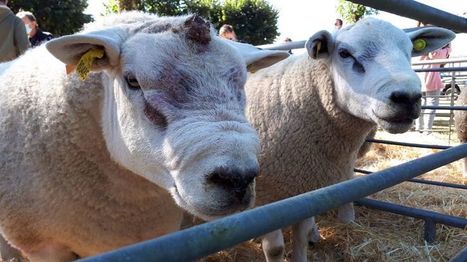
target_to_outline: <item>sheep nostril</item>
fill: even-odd
[[[226,190],[244,190],[252,183],[254,179],[259,173],[257,169],[243,171],[238,169],[234,169],[221,167],[216,169],[207,176],[207,181],[212,184],[223,188]]]
[[[406,92],[400,91],[395,91],[391,93],[390,98],[391,101],[396,104],[407,105],[412,105],[419,102],[422,96],[420,93],[414,94],[410,94]]]

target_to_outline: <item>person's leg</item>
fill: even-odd
[[[425,127],[424,126],[424,116],[426,112],[426,110],[421,110],[420,115],[417,121],[416,122],[416,130],[420,131],[418,132],[423,132]],[[425,106],[427,102],[426,93],[427,92],[422,92],[423,96],[422,95],[421,105],[424,106]]]
[[[434,106],[438,106],[439,104],[439,100],[440,90],[435,90],[437,91],[431,91],[426,93],[430,93],[430,97],[428,98],[427,105]],[[428,133],[431,133],[435,116],[436,109],[431,109],[430,108],[429,113],[427,116],[427,122],[426,120],[427,125]]]

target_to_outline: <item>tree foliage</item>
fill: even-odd
[[[358,21],[362,18],[367,15],[371,15],[379,13],[378,12],[378,10],[371,8],[366,7],[363,5],[355,4],[346,0],[339,0],[338,6],[337,7],[337,11],[341,16],[347,23],[354,23]]]
[[[71,34],[81,29],[84,23],[92,22],[92,16],[83,13],[87,6],[87,0],[10,0],[8,4],[12,11],[16,13],[21,10],[32,12],[35,16],[40,27],[44,30],[50,32],[55,36]]]
[[[210,21],[217,30],[224,24],[231,24],[240,40],[246,42],[257,45],[272,43],[279,34],[277,26],[278,12],[269,4],[264,0],[227,0],[223,1],[219,0],[108,0],[106,6],[107,12],[114,12],[124,10],[142,10],[148,12],[169,16],[187,14],[191,13],[200,15]]]
[[[238,38],[246,42],[251,43],[256,45],[272,43],[278,35],[277,21],[278,19],[278,11],[274,9],[265,0],[227,0],[222,11],[221,24],[231,24],[234,28]]]

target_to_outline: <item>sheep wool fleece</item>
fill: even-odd
[[[1,235],[8,236],[7,241],[24,251],[33,253],[44,242],[71,247],[81,258],[178,230],[176,219],[181,220],[182,213],[166,190],[121,167],[110,158],[101,130],[101,103],[104,92],[100,73],[93,73],[84,83],[74,74],[66,77],[64,65],[41,46],[32,50],[14,62],[6,65],[0,79],[0,148],[0,207]]]
[[[257,192],[257,205],[265,204],[346,180],[352,177],[354,165],[358,151],[366,136],[375,124],[355,117],[342,110],[336,103],[334,84],[327,65],[322,62],[314,61],[306,55],[291,57],[273,66],[259,71],[249,77],[246,87],[247,97],[247,116],[258,131],[261,141],[261,152],[260,157],[261,173],[256,182]]]

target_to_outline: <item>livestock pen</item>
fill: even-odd
[[[444,150],[373,173],[362,168],[355,171],[368,174],[354,179],[257,208],[197,226],[155,239],[130,246],[94,257],[81,260],[84,261],[191,261],[230,247],[279,228],[295,223],[305,218],[321,214],[329,210],[354,200],[359,205],[374,209],[378,209],[419,219],[424,222],[424,238],[428,244],[424,244],[424,248],[430,248],[430,244],[436,240],[436,225],[440,224],[461,229],[454,234],[465,234],[458,238],[461,243],[456,247],[466,246],[465,230],[467,226],[465,206],[461,205],[458,213],[449,215],[423,209],[398,205],[379,200],[364,198],[380,191],[407,181],[454,188],[462,195],[467,187],[463,184],[438,182],[427,179],[414,179],[418,176],[467,156],[467,145],[463,144],[453,147],[431,143],[412,143],[392,141],[385,139],[373,139],[368,142],[383,144],[394,144],[398,146],[411,146],[421,148]],[[455,16],[412,1],[355,1],[356,2],[441,26],[452,29],[458,32],[467,32],[467,19]],[[467,261],[467,248],[460,248],[448,257],[442,255],[438,260]],[[292,48],[303,47],[303,42],[290,43],[268,48],[278,48],[287,50]],[[466,106],[451,106],[434,108],[440,110],[467,110]],[[402,238],[409,229],[401,227],[393,230],[400,230],[392,233],[396,237]],[[442,71],[465,71],[467,68],[446,68]],[[363,242],[358,248],[362,249],[366,243]],[[370,239],[372,235],[368,232],[364,232]],[[354,226],[352,230],[358,230],[358,226]],[[382,234],[387,233],[383,228]]]

